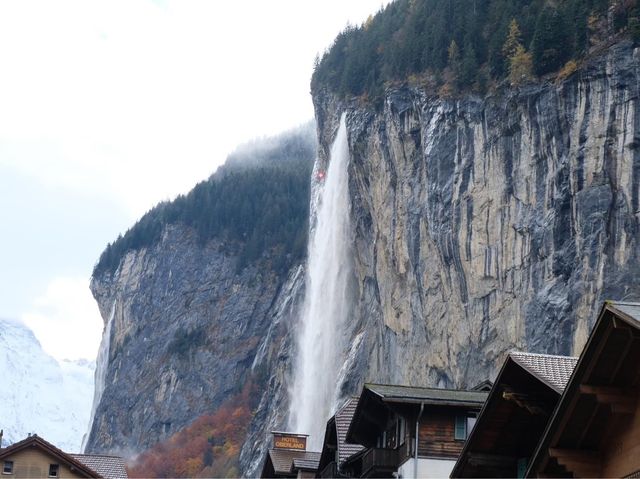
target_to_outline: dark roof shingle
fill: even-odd
[[[422,402],[435,405],[439,404],[456,405],[482,405],[488,396],[488,392],[484,391],[474,391],[419,387],[388,385],[366,384],[365,387],[382,398],[386,402]]]
[[[336,412],[335,417],[336,428],[338,443],[339,464],[341,465],[351,456],[361,451],[363,447],[357,444],[351,444],[346,442],[346,436],[358,403],[358,397],[352,397]]]
[[[574,357],[517,352],[510,352],[509,356],[518,364],[560,394],[563,392],[576,365],[578,358]]]

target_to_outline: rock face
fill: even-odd
[[[241,389],[251,369],[257,347],[270,326],[269,310],[278,295],[280,284],[269,272],[249,266],[236,275],[234,257],[224,251],[221,244],[210,242],[205,246],[200,245],[195,232],[178,226],[168,226],[160,243],[151,248],[128,253],[114,276],[93,278],[91,286],[104,318],[108,318],[115,300],[115,311],[105,388],[87,446],[88,452],[118,451],[127,455],[148,448],[188,424],[198,416],[212,411],[226,398]]]
[[[623,41],[587,63],[563,83],[543,83],[516,89],[502,88],[487,97],[435,98],[418,89],[409,87],[388,88],[382,110],[343,101],[324,91],[314,93],[320,153],[314,171],[324,169],[341,113],[346,110],[350,152],[349,185],[354,236],[355,312],[344,334],[352,346],[342,384],[343,395],[355,393],[365,381],[442,386],[469,386],[494,375],[506,351],[513,348],[534,352],[578,354],[603,299],[640,299],[640,259],[638,253],[640,177],[639,52]],[[156,246],[128,253],[115,273],[93,278],[92,288],[106,322],[115,301],[115,312],[105,387],[88,444],[89,451],[137,452],[172,434],[240,389],[249,373],[263,378],[263,393],[239,458],[246,476],[259,474],[270,430],[285,427],[293,353],[293,329],[304,290],[303,267],[293,268],[285,282],[251,266],[237,275],[233,258],[220,243],[199,244],[191,230],[171,225]]]
[[[355,230],[355,264],[359,297],[349,334],[363,333],[355,365],[343,387],[345,394],[352,393],[364,380],[438,386],[470,386],[494,374],[506,351],[513,348],[534,352],[579,355],[603,299],[640,299],[640,259],[638,255],[640,162],[639,51],[622,41],[563,82],[534,85],[515,90],[504,88],[485,98],[467,96],[457,99],[437,99],[416,88],[402,87],[387,89],[383,108],[377,112],[354,102],[346,103],[321,90],[314,95],[320,142],[320,161],[325,161],[341,111],[346,111],[351,156],[350,173],[351,212]]]
[[[106,328],[97,367],[93,420],[84,444],[87,453],[116,453],[130,458],[165,440],[201,416],[214,414],[221,405],[236,401],[233,405],[249,413],[259,407],[249,432],[248,450],[264,451],[265,428],[281,423],[286,407],[277,407],[287,396],[286,388],[280,387],[288,373],[292,325],[304,287],[304,271],[298,251],[304,251],[307,215],[291,205],[309,205],[309,177],[316,149],[314,124],[307,124],[278,136],[245,145],[229,156],[227,163],[207,181],[199,184],[191,192],[170,203],[160,204],[105,250],[92,277],[91,290],[99,306]],[[232,462],[238,455],[236,443],[226,453]],[[215,447],[225,445],[224,438],[216,438]],[[206,222],[225,225],[217,231]]]

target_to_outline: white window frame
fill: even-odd
[[[59,477],[60,475],[60,468],[59,464],[54,463],[50,463],[49,466],[48,477]],[[55,466],[55,474],[51,474],[52,470]]]

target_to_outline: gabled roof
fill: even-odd
[[[640,303],[606,301],[603,306],[570,379],[532,457],[526,476],[545,474],[546,470],[566,473],[568,465],[562,455],[565,450],[574,452],[573,472],[577,475],[592,474],[601,475],[603,471],[598,470],[606,464],[601,462],[601,448],[610,446],[603,438],[612,433],[611,428],[620,424],[618,415],[624,413],[626,395],[640,384]],[[606,403],[611,397],[615,398],[614,402]],[[609,396],[600,394],[604,389]],[[634,401],[634,396],[628,396]]]
[[[373,447],[377,436],[386,426],[386,422],[391,414],[395,414],[394,410],[402,409],[407,412],[423,405],[429,407],[450,407],[479,410],[488,396],[488,392],[421,387],[373,384],[364,385],[345,439],[349,443],[360,444],[365,447]]]
[[[336,428],[337,434],[339,462],[341,465],[351,456],[363,450],[363,446],[356,444],[351,444],[346,442],[347,433],[355,412],[358,402],[358,397],[352,397],[336,412],[335,417]]]
[[[486,392],[490,391],[493,385],[493,382],[488,379],[486,379],[470,389],[472,391],[486,391]]]
[[[419,387],[392,385],[365,384],[364,388],[379,396],[383,402],[398,402],[421,403],[435,405],[481,406],[487,398],[488,393],[485,391],[475,391],[448,389]]]
[[[61,463],[65,464],[73,471],[85,477],[94,478],[103,478],[99,473],[53,445],[42,438],[34,434],[25,439],[0,450],[0,460],[20,451],[31,448],[35,448],[39,449],[50,456],[55,458]]]
[[[68,454],[72,457],[96,472],[105,479],[128,479],[128,476],[123,458],[115,456],[86,454]]]
[[[486,401],[451,473],[451,477],[510,477],[516,474],[516,462],[521,457],[527,457],[533,452],[551,414],[577,362],[577,358],[518,352],[510,352],[504,362]]]
[[[566,386],[578,360],[578,357],[550,355],[519,352],[510,352],[509,356],[518,364],[557,392],[562,393]]]

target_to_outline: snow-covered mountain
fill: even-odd
[[[83,435],[87,431],[92,401],[95,363],[84,360],[59,362],[45,352],[31,330],[22,323],[0,319],[0,374],[2,378],[2,386],[0,390],[0,429],[4,430],[3,447],[26,437],[28,433],[35,433],[67,452],[79,452]]]

